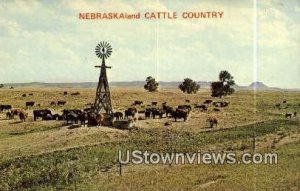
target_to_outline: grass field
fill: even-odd
[[[21,88],[12,90],[6,89],[0,89],[0,104],[11,104],[15,108],[25,108],[25,101],[34,101],[41,105],[28,109],[29,117],[26,122],[20,123],[19,119],[7,120],[4,113],[0,114],[0,190],[138,190],[300,190],[300,148],[300,129],[299,116],[288,119],[284,118],[286,112],[300,112],[300,92],[292,91],[259,91],[241,90],[230,96],[220,99],[230,101],[230,105],[219,112],[213,112],[213,107],[209,105],[208,112],[201,112],[193,109],[187,122],[177,121],[167,118],[159,119],[139,120],[134,123],[135,129],[129,131],[106,127],[89,127],[71,128],[60,121],[33,121],[32,109],[49,108],[55,113],[60,113],[63,108],[83,108],[85,104],[94,101],[95,90],[79,88]],[[161,164],[153,165],[127,165],[122,167],[122,176],[119,175],[118,150],[135,149],[164,153],[169,152],[194,152],[199,150],[208,151],[231,151],[241,154],[252,150],[252,136],[256,134],[256,152],[278,152],[279,164],[275,165],[258,164],[244,165],[212,165],[196,164],[166,165]],[[157,92],[150,93],[138,88],[121,88],[113,87],[111,91],[112,102],[114,111],[123,111],[135,100],[141,100],[148,104],[155,100],[160,104],[165,101],[172,106],[184,104],[186,99],[190,100],[191,104],[200,103],[211,98],[209,90],[201,90],[197,94],[189,95],[181,93],[178,89],[162,89]],[[209,129],[206,120],[211,115],[215,115],[218,119],[219,123],[217,128]],[[66,100],[67,104],[62,107],[50,107],[49,101]],[[74,92],[80,92],[79,96],[64,96],[63,91]],[[283,109],[276,108],[275,104],[282,103],[284,99],[287,103]],[[21,97],[25,94],[33,93],[33,96]],[[171,126],[164,126],[165,122],[170,122]],[[141,106],[137,110],[144,110]]]

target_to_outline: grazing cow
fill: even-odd
[[[62,117],[63,115],[64,120],[67,120],[67,125],[69,120],[70,121],[72,122],[75,121],[75,117],[76,119],[76,125],[78,120],[77,121],[77,117],[82,113],[82,111],[78,109],[74,109],[68,110],[69,109],[65,109],[61,112],[63,112]]]
[[[97,118],[96,114],[93,112],[88,112],[87,115],[88,125],[95,126],[97,126],[98,125]]]
[[[72,123],[78,124],[78,118],[79,114],[77,114],[74,112],[70,112],[66,114],[65,117],[66,123],[69,124],[69,121]]]
[[[74,92],[76,93],[71,93],[71,96],[76,96],[81,94],[78,92]]]
[[[33,96],[33,93],[30,93],[27,95],[32,96]]]
[[[13,115],[12,112],[7,112],[6,114],[6,118],[9,119],[13,119]]]
[[[63,115],[65,115],[72,112],[77,114],[81,114],[83,112],[81,110],[77,109],[65,109],[61,112],[63,112]]]
[[[133,104],[131,105],[135,105],[133,106],[138,105],[144,104],[143,103],[143,101],[135,100]]]
[[[165,104],[163,104],[163,109],[166,113],[166,117],[170,116],[168,115],[170,114],[171,114],[171,116],[174,111],[174,109],[172,107]]]
[[[17,117],[20,113],[27,113],[22,109],[12,109],[11,111],[12,117],[11,115],[12,120],[16,114]]]
[[[81,122],[79,123],[85,127],[86,123],[87,118],[88,120],[88,114],[84,112],[82,112],[82,113],[78,115],[78,120]]]
[[[151,102],[152,107],[153,106],[157,106],[158,102]]]
[[[66,101],[62,100],[60,101],[58,101],[57,104],[58,106],[62,106],[66,104]]]
[[[87,112],[88,125],[97,126],[101,126],[104,120],[104,115],[100,113],[101,114],[96,114],[93,112],[89,112],[88,114]]]
[[[49,104],[50,102],[50,106],[56,106],[56,102],[54,101],[50,101]]]
[[[280,106],[280,104],[276,104],[275,107],[279,108]]]
[[[117,120],[123,119],[123,113],[121,112],[115,112],[113,115],[115,119],[116,117],[116,121]]]
[[[286,118],[290,118],[294,115],[291,113],[286,113],[285,116]]]
[[[25,111],[21,109],[12,109],[11,112],[13,115],[19,115],[19,113]]]
[[[59,120],[60,121],[64,119],[63,116],[58,114],[54,114],[53,116],[53,120]]]
[[[22,94],[22,97],[26,97],[27,95],[26,94]]]
[[[45,115],[42,117],[42,120],[53,120],[54,118],[52,114],[49,113]]]
[[[44,119],[43,118],[47,116],[47,114],[51,114],[52,115],[51,111],[47,109],[43,109],[45,110],[35,110],[33,111],[34,121],[36,121],[36,119],[40,118]]]
[[[214,124],[215,124],[217,128],[218,121],[216,117],[212,116],[210,116],[207,120],[208,124],[209,122],[210,128],[213,128]]]
[[[3,112],[5,110],[11,110],[12,108],[12,106],[10,105],[0,105],[0,111]]]
[[[202,103],[205,104],[209,104],[213,102],[211,99],[207,99]]]
[[[191,105],[180,105],[176,108],[179,109],[188,110],[188,114],[192,109]]]
[[[214,108],[213,111],[220,112],[220,109],[216,108]]]
[[[186,121],[189,114],[189,110],[187,109],[176,109],[172,114],[172,116],[175,120],[176,123],[177,119],[183,118],[184,121]]]
[[[294,112],[294,117],[298,116],[297,115],[297,112]]]
[[[190,103],[190,100],[186,99],[185,102]]]
[[[25,104],[26,107],[30,107],[34,106],[35,102],[31,101],[27,102]]]
[[[286,99],[285,101],[284,99],[282,103],[287,103]]]
[[[64,90],[63,95],[68,95],[68,93],[69,92],[65,91]]]
[[[165,111],[161,109],[157,108],[152,108],[152,116],[154,120],[156,116],[159,116],[159,118],[162,118],[163,114],[165,114]]]
[[[213,105],[216,107],[227,107],[228,106],[230,102],[226,101],[220,101],[216,102],[213,102]]]
[[[201,112],[202,111],[207,111],[207,106],[203,104],[199,104],[201,105],[196,105],[195,108],[199,108]]]
[[[152,110],[150,108],[146,108],[145,113],[145,119],[149,119],[151,116]]]
[[[28,113],[27,113],[23,111],[19,113],[19,119],[24,122],[25,122],[26,118],[28,117]]]
[[[125,110],[125,118],[128,119],[130,117],[134,118],[135,114],[137,113],[137,109],[135,108],[127,108],[129,109]]]

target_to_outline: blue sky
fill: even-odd
[[[257,79],[253,79],[254,66],[253,53],[254,8],[252,0],[240,1],[236,0],[194,1],[150,1],[146,0],[136,1],[117,0],[113,1],[89,1],[85,0],[71,1],[4,1],[0,2],[0,40],[0,83],[41,81],[42,82],[76,82],[97,81],[99,72],[94,66],[100,63],[94,52],[97,43],[104,40],[110,42],[113,48],[112,56],[107,60],[107,64],[113,67],[108,73],[110,81],[121,81],[144,80],[149,75],[153,76],[160,81],[179,81],[188,76],[194,80],[209,81],[216,80],[220,70],[226,69],[234,76],[237,83],[241,85],[247,85],[256,80],[262,81],[268,85],[286,88],[295,88],[300,86],[300,61],[299,57],[300,49],[300,24],[297,20],[300,16],[300,4],[298,0],[282,1],[269,0],[258,2],[258,62]],[[79,20],[77,15],[81,12],[132,12],[161,11],[178,12],[178,20],[120,20],[116,21],[90,20]],[[186,20],[180,19],[180,14],[184,11],[224,11],[224,19]]]

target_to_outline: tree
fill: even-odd
[[[183,82],[179,85],[179,89],[185,93],[185,92],[189,94],[194,93],[195,93],[199,90],[200,86],[201,85],[197,84],[198,83],[189,78],[185,78]]]
[[[3,88],[5,86],[2,84],[0,84],[0,88]]]
[[[233,79],[234,78],[228,71],[224,70],[219,73],[219,81],[213,82],[211,84],[211,92],[212,92],[211,96],[213,97],[217,97],[221,98],[223,96],[229,95],[233,93],[234,93],[234,89],[231,87],[236,84],[235,83]]]
[[[160,84],[156,82],[155,78],[153,78],[150,76],[149,75],[146,79],[146,85],[145,83],[144,88],[150,92],[157,91],[159,85]]]

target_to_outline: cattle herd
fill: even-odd
[[[142,101],[136,100],[127,108],[123,112],[117,111],[113,113],[113,120],[118,121],[131,121],[153,119],[172,118],[175,122],[181,120],[185,122],[188,118],[192,110],[203,112],[208,111],[209,104],[213,106],[212,112],[220,112],[222,107],[228,107],[231,102],[225,101],[214,101],[210,99],[206,99],[203,103],[197,104],[191,104],[189,100],[185,100],[186,104],[173,107],[167,104],[167,102],[159,103],[154,101],[147,105]],[[94,109],[94,105],[91,103],[86,103],[84,109],[63,109],[58,113],[54,113],[49,109],[39,109],[33,110],[33,121],[42,120],[53,120],[64,121],[68,124],[75,124],[97,126],[101,126],[105,118],[104,114],[95,114]],[[0,105],[0,112],[6,112],[7,119],[13,119],[17,115],[21,121],[25,121],[28,116],[27,110],[14,108],[10,105]],[[214,115],[210,115],[207,120],[210,128],[217,127],[218,120]],[[64,106],[67,102],[63,100],[58,101],[49,101],[49,106]],[[26,109],[35,105],[34,101],[25,102]],[[296,117],[297,112],[292,113],[285,113],[286,118]],[[281,109],[282,104],[277,104],[274,106]],[[79,95],[79,91],[71,94],[72,96]],[[69,93],[65,92],[62,94],[66,95]],[[21,96],[23,97],[28,96],[24,94]],[[33,94],[27,94],[29,96],[33,96]],[[286,100],[282,102],[286,105]],[[165,125],[170,125],[167,121]],[[36,104],[36,106],[40,106],[40,104]]]
[[[288,109],[289,105],[287,102],[287,100],[283,100],[282,103],[275,104],[275,108],[277,108],[279,110],[284,109]],[[288,118],[296,117],[297,116],[297,112],[296,111],[294,112],[289,112],[285,113],[285,117]],[[300,104],[299,105],[300,107]]]

